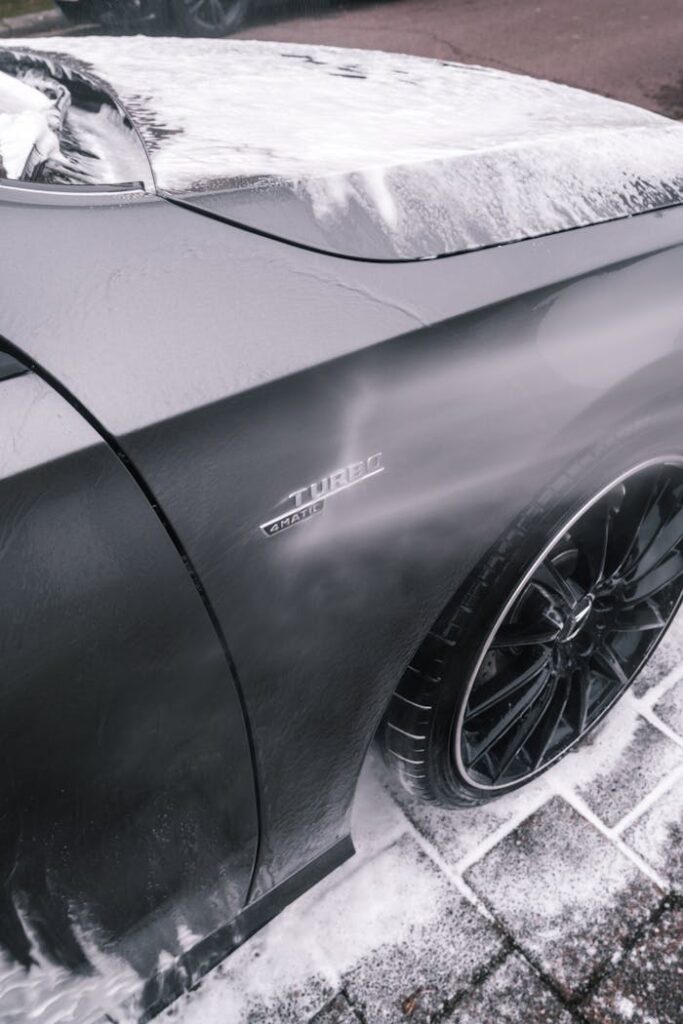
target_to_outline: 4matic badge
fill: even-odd
[[[261,525],[262,532],[270,538],[323,512],[326,500],[335,495],[371,477],[383,472],[382,453],[377,453],[362,461],[353,463],[299,490],[293,492],[288,496],[289,508],[278,516]]]

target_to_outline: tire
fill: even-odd
[[[168,24],[168,10],[166,0],[95,0],[95,9],[100,22],[107,31],[114,32],[143,32],[149,35],[158,35],[166,29]]]
[[[69,23],[75,25],[88,23],[97,20],[93,11],[92,4],[87,0],[81,0],[77,3],[62,2],[55,0],[55,5]]]
[[[251,4],[251,0],[171,0],[171,6],[177,28],[183,35],[215,38],[225,36],[235,31],[241,26],[245,19]]]
[[[474,806],[518,789],[548,769],[593,730],[628,687],[659,644],[679,605],[683,588],[683,434],[674,446],[643,424],[578,459],[521,513],[480,562],[433,626],[395,692],[377,735],[386,762],[410,794],[443,807]],[[646,588],[665,583],[649,598]],[[673,538],[675,542],[667,554],[662,546]]]
[[[128,0],[81,0],[75,4],[55,0],[56,5],[70,24],[75,25],[98,22],[111,31],[133,29],[158,32],[164,29],[167,21],[165,0],[140,0],[136,2]]]

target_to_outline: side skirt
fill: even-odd
[[[248,906],[230,923],[218,929],[180,957],[170,969],[150,979],[144,989],[142,999],[143,1012],[138,1024],[145,1024],[165,1009],[175,1000],[198,985],[203,977],[301,895],[311,888],[352,856],[355,852],[351,836],[346,836],[323,854],[305,866],[272,891]]]

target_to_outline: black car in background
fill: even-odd
[[[252,5],[252,0],[55,0],[56,5],[69,21],[76,23],[99,22],[112,27],[124,27],[157,30],[173,30],[189,36],[219,37],[236,30],[241,24]]]

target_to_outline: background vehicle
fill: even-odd
[[[410,789],[450,807],[481,800],[521,784],[557,759],[601,718],[655,647],[678,604],[683,573],[680,385],[683,355],[681,126],[624,105],[502,73],[377,54],[265,44],[46,39],[0,47],[3,117],[0,218],[11,259],[0,274],[3,433],[0,602],[5,626],[0,717],[5,768],[2,943],[12,958],[36,974],[33,954],[83,976],[113,952],[147,982],[130,992],[141,1014],[151,1014],[351,852],[349,812],[361,763],[378,728],[389,761]],[[228,101],[239,80],[240,105]]]
[[[106,25],[141,29],[148,28],[159,30],[171,28],[189,36],[224,36],[237,29],[243,21],[252,5],[251,0],[114,0],[55,0],[56,4],[70,22],[80,23],[90,21],[101,21]]]

